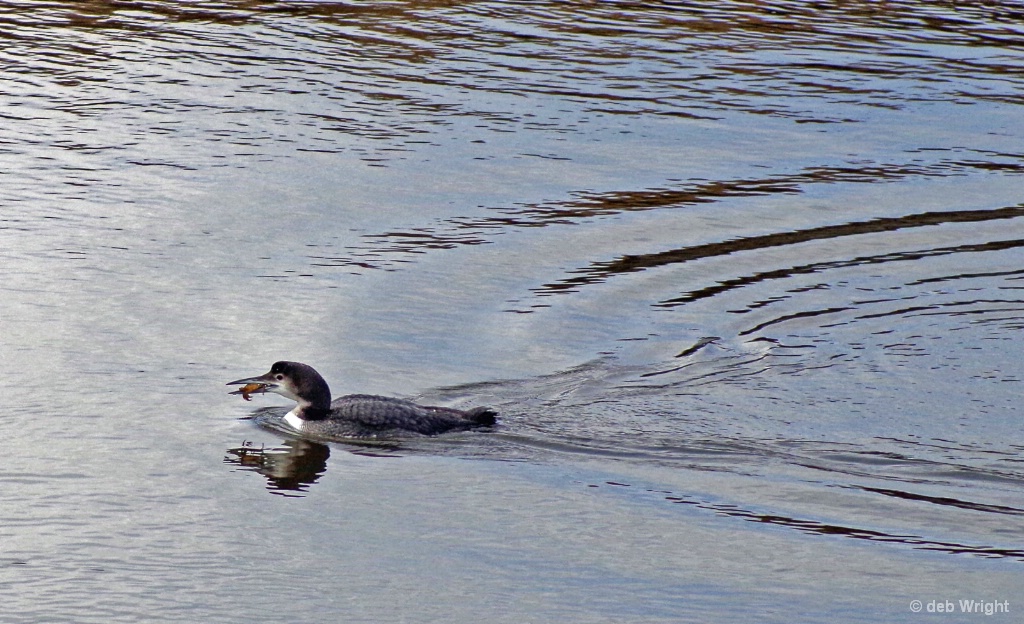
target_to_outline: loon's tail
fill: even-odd
[[[494,410],[488,407],[477,407],[466,411],[466,417],[477,424],[483,426],[495,425],[497,419],[498,413]]]

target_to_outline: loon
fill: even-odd
[[[299,362],[279,361],[265,375],[232,381],[226,385],[259,384],[260,388],[254,391],[244,388],[229,393],[246,395],[253,392],[272,392],[296,401],[297,405],[284,417],[284,421],[299,432],[319,437],[368,438],[406,433],[432,435],[493,425],[496,421],[497,412],[487,407],[478,407],[465,411],[452,408],[420,405],[406,400],[381,396],[357,394],[340,397],[332,402],[330,389],[323,378],[313,367]]]

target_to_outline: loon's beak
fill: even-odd
[[[240,394],[245,395],[257,392],[266,392],[271,391],[278,386],[276,379],[269,373],[260,376],[252,377],[229,382],[225,385],[240,385],[247,386],[255,384],[261,386],[258,390],[243,388],[231,392],[228,394],[236,395]]]

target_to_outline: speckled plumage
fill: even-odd
[[[480,407],[465,411],[444,407],[418,405],[408,400],[372,395],[347,395],[331,401],[331,394],[327,384],[315,369],[303,363],[282,361],[274,364],[270,372],[262,376],[238,380],[229,384],[266,384],[266,392],[274,392],[295,400],[298,404],[285,419],[290,425],[304,433],[321,437],[385,437],[407,433],[429,435],[493,425],[497,414],[489,408]]]
[[[380,396],[355,394],[341,397],[331,402],[331,408],[325,418],[303,418],[302,431],[311,433],[352,437],[371,437],[394,432],[412,432],[429,436],[454,430],[462,430],[494,424],[494,413],[486,408],[477,408],[466,412],[449,408],[419,405],[405,400]]]

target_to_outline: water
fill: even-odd
[[[6,3],[0,7],[0,356],[5,364],[0,575],[6,621],[148,621],[843,622],[930,621],[949,602],[963,620],[970,600],[990,607],[992,621],[1016,621],[1024,557],[1020,334],[1024,321],[1021,15],[1012,2],[955,7],[942,3],[535,3]],[[459,406],[493,404],[503,415],[497,430],[373,445],[319,444],[296,440],[273,425],[287,402],[260,396],[245,404],[222,385],[286,358],[315,364],[337,393],[370,391]]]

